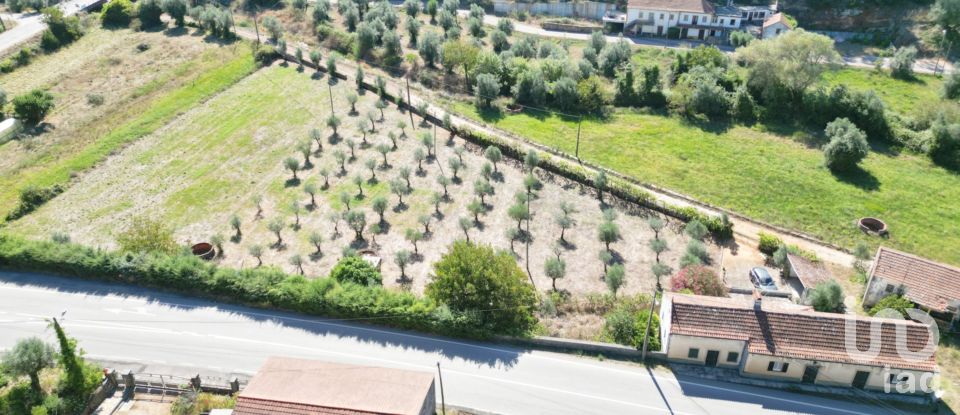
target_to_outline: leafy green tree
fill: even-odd
[[[248,253],[252,256],[256,258],[258,262],[257,267],[262,266],[262,257],[264,252],[262,246],[258,244],[255,244],[248,247]]]
[[[331,76],[335,76],[337,72],[337,54],[332,53],[327,56],[326,63],[326,70]],[[335,131],[336,135],[336,129],[337,128],[333,127]],[[335,117],[332,114],[331,117]],[[330,120],[328,117],[328,121]]]
[[[2,355],[2,361],[4,370],[14,376],[28,376],[30,379],[30,385],[33,392],[38,396],[42,396],[43,392],[41,388],[39,375],[41,370],[53,366],[55,354],[53,347],[45,343],[39,337],[32,337],[24,339],[18,340],[12,349]]]
[[[282,230],[286,227],[285,223],[282,218],[278,217],[270,221],[267,225],[268,230],[276,235],[277,241],[274,245],[278,247],[281,246],[283,242],[282,235]]]
[[[314,231],[309,234],[308,238],[308,242],[315,247],[315,251],[313,255],[318,256],[322,255],[322,248],[323,236],[318,232]]]
[[[436,17],[438,10],[438,4],[437,0],[428,0],[426,9],[428,14],[430,15],[430,23],[435,25],[436,21]]]
[[[422,240],[424,236],[423,233],[418,230],[411,228],[407,228],[405,231],[405,239],[410,242],[411,242],[414,248],[414,253],[417,254],[419,253],[418,248],[418,242]]]
[[[753,35],[745,31],[739,30],[730,33],[729,39],[732,45],[737,48],[747,45],[755,39]]]
[[[547,277],[552,279],[552,291],[557,291],[556,283],[557,279],[561,279],[565,277],[566,273],[566,263],[562,259],[550,257],[546,261],[544,267],[544,271]]]
[[[960,33],[960,1],[954,0],[936,0],[931,10],[931,15],[940,26],[948,30],[954,34]]]
[[[101,13],[101,21],[104,26],[125,27],[129,25],[133,14],[134,9],[132,3],[128,0],[111,0],[103,6]]]
[[[913,46],[899,47],[893,57],[890,63],[891,73],[895,78],[906,79],[911,79],[914,77],[913,66],[916,61],[917,55],[917,49]]]
[[[455,68],[461,68],[465,78],[469,78],[473,67],[476,65],[480,51],[478,47],[469,42],[460,40],[462,41],[449,41],[444,44],[441,51],[443,67],[452,72]]]
[[[493,99],[495,99],[499,93],[501,87],[497,78],[495,75],[485,73],[477,76],[475,85],[474,86],[476,107],[483,108],[489,108]]]
[[[524,220],[531,220],[531,215],[529,209],[526,203],[522,202],[518,202],[508,208],[508,215],[512,220],[517,221],[517,229],[520,230]]]
[[[28,124],[38,124],[46,116],[48,112],[54,108],[54,97],[47,91],[40,89],[35,89],[22,95],[15,97],[12,101],[14,109],[14,116]]]
[[[846,118],[838,118],[826,126],[825,134],[831,140],[824,148],[825,165],[833,171],[843,171],[852,169],[869,154],[869,145],[866,140],[865,134]]]
[[[167,13],[174,20],[177,27],[184,27],[185,23],[185,18],[188,6],[186,0],[162,0],[162,6],[163,12]]]
[[[292,172],[293,178],[291,179],[295,181],[299,180],[297,175],[297,171],[300,170],[301,165],[298,160],[292,157],[287,157],[284,161],[284,167]]]
[[[330,22],[330,2],[327,0],[317,0],[315,3],[311,13],[314,25],[318,25],[324,23]]]
[[[659,232],[667,225],[659,216],[653,215],[648,218],[647,221],[648,226],[655,232],[655,238],[659,240]]]
[[[608,182],[606,174],[603,170],[599,170],[595,177],[593,181],[594,185],[597,189],[598,193],[598,198],[601,203],[603,203],[603,193],[606,187]]]
[[[373,286],[382,285],[382,274],[368,262],[360,257],[355,256],[346,256],[339,261],[330,272],[330,277],[341,283],[351,283],[363,286]]]
[[[299,254],[295,254],[290,257],[289,262],[292,265],[297,269],[299,274],[302,275],[304,274],[303,265],[303,259],[301,255]]]
[[[117,242],[122,251],[134,253],[149,253],[154,252],[170,254],[176,253],[180,248],[173,237],[173,231],[159,220],[141,216],[133,219],[129,227],[117,236]]]
[[[498,147],[491,145],[486,148],[484,152],[484,157],[488,160],[493,164],[494,171],[498,171],[497,169],[497,165],[502,159],[502,152]]]
[[[777,88],[783,86],[795,97],[799,97],[809,86],[818,82],[823,72],[842,61],[834,47],[833,40],[828,37],[799,29],[795,29],[774,38],[755,41],[737,51],[738,60],[744,61],[749,69],[747,81],[750,86],[763,91],[765,95],[775,92]]]
[[[419,0],[406,0],[403,4],[405,12],[409,18],[407,19],[408,21],[415,20],[420,11],[421,7]]]
[[[596,54],[600,54],[607,44],[606,36],[600,31],[593,31],[590,36],[589,46]]]
[[[608,44],[598,53],[598,68],[603,75],[609,77],[613,77],[617,68],[623,64],[629,62],[632,52],[628,43],[622,39],[618,41]]]
[[[842,313],[844,309],[844,297],[842,287],[835,281],[831,280],[815,285],[807,295],[807,303],[813,307],[817,311],[821,312]]]
[[[943,84],[942,97],[949,99],[957,99],[960,95],[960,71],[952,71],[948,76],[947,74]]]
[[[153,27],[162,24],[161,17],[163,11],[160,0],[140,0],[137,4],[137,14],[142,26],[145,27]]]
[[[661,254],[669,249],[667,242],[665,240],[657,238],[653,238],[649,243],[650,249],[656,254],[656,260],[659,264]]]
[[[412,254],[407,250],[403,249],[398,251],[394,255],[394,259],[395,263],[401,270],[401,275],[400,280],[404,281],[408,280],[405,274],[405,269],[407,265],[411,262]]]
[[[539,68],[533,67],[522,71],[511,89],[515,102],[523,104],[542,105],[546,98],[547,88],[543,74]]]
[[[577,106],[578,94],[576,81],[569,77],[563,76],[554,83],[552,91],[553,103],[562,110],[568,111]]]
[[[433,68],[440,55],[441,44],[439,36],[432,31],[427,31],[421,38],[418,43],[418,51],[420,56],[424,61],[428,67]],[[421,114],[425,114],[422,111]]]
[[[366,226],[366,216],[362,211],[356,210],[358,211],[348,211],[344,218],[348,226],[355,232],[356,236],[356,240],[363,240],[363,232]]]
[[[619,289],[625,284],[625,267],[621,264],[613,264],[605,274],[604,280],[608,289],[615,299]]]
[[[80,413],[88,401],[89,397],[99,382],[99,375],[88,376],[85,372],[85,363],[83,358],[77,353],[75,340],[67,337],[59,322],[54,318],[52,324],[58,341],[59,351],[58,362],[64,373],[59,388],[59,395],[63,400],[68,412]],[[96,367],[91,372],[100,371]]]
[[[271,40],[275,42],[281,39],[283,35],[283,25],[273,16],[269,15],[264,17],[261,23],[266,30],[269,34]]]
[[[611,250],[609,245],[621,239],[621,235],[619,227],[614,221],[603,221],[598,227],[598,239],[604,244],[607,251]]]
[[[500,53],[509,49],[510,50],[509,35],[504,32],[500,30],[494,30],[490,35],[491,44],[495,53]],[[500,19],[500,21],[504,21],[509,19]]]
[[[426,295],[439,303],[447,306],[453,311],[474,313],[483,328],[495,333],[510,334],[525,334],[535,326],[536,320],[533,314],[537,303],[536,294],[532,286],[527,283],[525,274],[521,271],[512,255],[503,251],[495,251],[491,246],[481,246],[465,241],[456,241],[442,259],[434,264],[434,276],[425,289]]]
[[[338,137],[338,128],[341,124],[340,118],[332,114],[326,119],[326,125],[332,129],[333,129],[333,135]]]
[[[383,48],[383,53],[382,58],[387,66],[395,66],[399,64],[401,60],[402,48],[400,38],[395,31],[389,30],[382,34],[381,41]]]

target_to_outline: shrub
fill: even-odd
[[[177,27],[183,27],[185,24],[185,16],[187,12],[187,2],[184,0],[162,0],[162,8],[170,17],[174,19]]]
[[[173,231],[159,220],[142,217],[138,217],[133,220],[130,227],[117,236],[117,242],[122,251],[133,253],[142,253],[157,252],[171,254],[175,253],[180,249],[173,237]]]
[[[842,171],[851,169],[864,158],[867,156],[869,149],[864,133],[846,118],[839,118],[827,125],[825,132],[830,141],[824,148],[825,165],[832,170]]]
[[[698,116],[715,117],[728,114],[731,104],[730,95],[723,87],[718,84],[719,79],[718,74],[715,70],[702,66],[698,66],[681,76],[671,96],[671,105],[680,112],[689,116]]]
[[[20,190],[19,194],[18,203],[14,209],[7,214],[6,220],[9,221],[17,219],[26,215],[35,210],[45,203],[63,192],[63,188],[59,185],[55,185],[50,187],[39,187],[30,185]]]
[[[429,299],[421,299],[409,293],[387,290],[380,286],[362,286],[355,284],[341,284],[332,278],[307,279],[301,276],[291,276],[274,267],[262,267],[243,269],[222,268],[189,255],[171,255],[156,253],[136,255],[91,248],[73,244],[59,244],[47,241],[31,241],[0,233],[0,268],[61,274],[65,276],[132,284],[191,295],[256,306],[338,318],[374,318],[379,324],[455,336],[484,337],[494,334],[478,323],[477,316],[438,307]]]
[[[908,318],[906,310],[914,308],[915,306],[911,301],[901,296],[895,295],[888,295],[876,303],[869,311],[869,315],[874,316],[886,309],[891,309],[899,312],[903,317]]]
[[[960,71],[952,71],[946,78],[943,85],[943,90],[942,94],[944,98],[953,99],[960,97]]]
[[[125,27],[129,25],[133,11],[133,4],[128,0],[110,0],[107,4],[103,6],[101,14],[101,21],[104,26],[110,26]]]
[[[481,246],[465,241],[456,241],[442,259],[434,264],[434,277],[426,288],[427,296],[455,311],[474,314],[483,327],[494,332],[508,334],[520,334],[528,332],[537,323],[533,313],[537,304],[536,295],[532,286],[528,284],[526,275],[520,269],[512,255],[504,251],[495,251],[491,246]]]
[[[580,109],[589,113],[595,113],[599,112],[606,106],[610,104],[611,100],[610,94],[607,90],[606,82],[600,76],[594,75],[580,81],[577,85],[577,99]]]
[[[914,46],[908,46],[897,49],[890,63],[891,75],[894,77],[902,79],[909,79],[913,77],[913,64],[916,62],[917,50]]]
[[[379,271],[373,267],[370,263],[358,256],[347,256],[340,260],[331,271],[330,277],[341,283],[352,283],[364,286],[378,285],[382,285],[382,277]]]
[[[701,265],[686,266],[671,278],[672,291],[681,292],[688,290],[694,294],[723,297],[727,296],[727,288],[713,270]]]
[[[161,16],[163,12],[161,5],[161,0],[139,0],[137,4],[137,14],[143,28],[144,27],[154,27],[162,24]]]
[[[637,306],[629,305],[619,305],[605,316],[604,328],[604,334],[612,341],[623,345],[632,346],[638,349],[643,348],[644,334],[647,329],[647,320],[651,315],[649,310],[645,308],[636,310]],[[648,350],[661,350],[660,335],[660,323],[658,315],[652,314],[653,319],[649,327]]]
[[[256,51],[254,55],[254,60],[261,66],[268,66],[275,60],[280,56],[272,45],[263,44]]]
[[[844,309],[844,297],[842,287],[835,281],[831,280],[817,285],[807,294],[807,303],[812,306],[816,311],[836,313],[842,313]]]
[[[29,124],[38,124],[54,106],[54,98],[49,92],[39,89],[34,90],[14,98],[12,102],[14,107],[14,111],[15,117]]]
[[[488,108],[493,100],[499,93],[500,89],[500,85],[496,76],[491,74],[483,73],[476,77],[475,87],[475,99],[477,107],[484,108]]]
[[[554,83],[552,92],[553,104],[563,110],[569,110],[577,106],[578,93],[577,90],[577,83],[571,78],[563,76]]]
[[[948,124],[941,114],[931,128],[932,138],[930,142],[929,151],[930,155],[934,162],[942,166],[952,169],[960,169],[960,124]]]
[[[762,231],[758,233],[759,243],[759,251],[767,255],[773,255],[776,250],[780,248],[783,244],[782,240],[778,237],[774,235],[766,233]]]
[[[745,31],[733,31],[730,35],[730,43],[735,47],[739,47],[747,45],[754,40],[753,35]]]

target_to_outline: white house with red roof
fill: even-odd
[[[665,295],[660,314],[662,350],[671,362],[737,369],[742,376],[834,387],[849,387],[877,391],[896,390],[896,384],[905,382],[918,386],[911,393],[929,395],[938,369],[934,355],[936,343],[929,326],[912,321],[818,312],[809,307],[785,302],[765,302],[760,299],[711,297],[673,293]],[[847,347],[848,339],[859,347]]]

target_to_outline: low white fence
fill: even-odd
[[[494,13],[498,15],[506,15],[515,12],[524,11],[530,14],[535,15],[555,16],[564,17],[575,17],[599,20],[609,11],[616,11],[616,5],[611,3],[605,3],[588,1],[568,2],[545,2],[525,3],[510,1],[494,1]]]

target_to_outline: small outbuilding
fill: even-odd
[[[359,366],[294,358],[270,357],[239,395],[232,415],[308,415],[325,414],[348,415],[433,415],[437,412],[433,373],[388,368]]]
[[[766,39],[773,38],[794,28],[792,24],[783,13],[777,13],[764,20],[763,25],[762,24],[761,38]]]
[[[879,247],[870,270],[862,303],[866,307],[871,307],[887,296],[899,294],[936,317],[948,321],[956,321],[960,304],[960,268],[940,263],[914,255],[885,247]]]
[[[788,253],[787,258],[787,268],[785,271],[785,275],[788,285],[794,288],[800,300],[805,300],[809,291],[819,284],[833,280],[833,274],[820,262],[812,261],[799,255]]]

